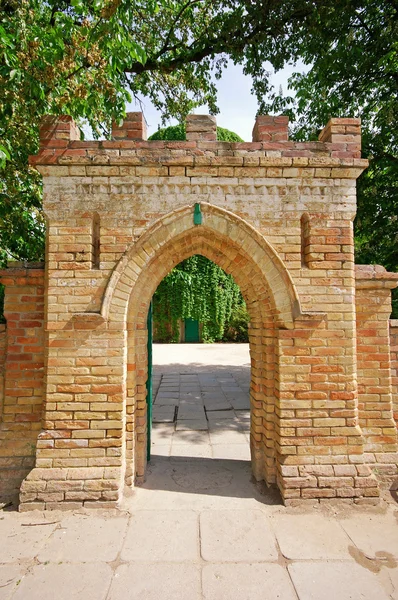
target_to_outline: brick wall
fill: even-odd
[[[4,389],[2,410],[0,415],[0,496],[2,501],[13,500],[18,493],[21,483],[34,465],[37,437],[40,431],[43,405],[44,347],[44,329],[43,325],[44,313],[44,272],[42,267],[25,268],[19,266],[0,271],[0,281],[5,286],[5,301],[4,312],[8,326],[0,326],[0,396]],[[2,359],[3,357],[3,389],[2,387]]]
[[[373,266],[356,266],[357,353],[359,397],[358,403],[360,424],[365,438],[364,450],[367,461],[385,481],[389,482],[396,476],[398,459],[397,436],[396,422],[394,421],[392,375],[394,375],[394,346],[390,344],[391,289],[398,284],[398,275],[394,273],[387,273],[383,267]]]
[[[390,355],[391,365],[392,387],[393,410],[395,422],[398,428],[398,320],[390,320]]]
[[[358,293],[367,296],[377,277],[381,282],[370,304],[381,313],[373,341],[377,348],[381,390],[378,399],[383,424],[373,424],[372,406],[358,405],[354,251],[352,222],[356,209],[356,179],[368,163],[360,159],[360,122],[356,119],[331,120],[318,142],[302,143],[288,141],[286,117],[258,117],[252,143],[216,142],[216,119],[200,115],[188,118],[186,142],[146,141],[142,115],[134,113],[112,131],[112,141],[81,142],[71,119],[46,121],[39,155],[30,158],[43,175],[45,212],[48,220],[48,240],[46,252],[46,354],[45,409],[37,445],[35,469],[25,479],[21,488],[22,509],[115,505],[122,496],[124,484],[133,485],[145,477],[146,420],[145,385],[147,376],[146,319],[149,302],[159,282],[178,262],[197,252],[205,255],[234,276],[246,299],[251,320],[251,447],[253,476],[270,484],[276,482],[286,503],[344,497],[366,502],[379,496],[378,482],[367,465],[373,461],[393,470],[392,456],[396,431],[382,406],[388,385],[391,400],[391,379],[384,364],[387,318],[384,307],[392,282],[389,274],[380,276],[372,272]],[[366,379],[367,357],[360,365],[360,403],[370,391]],[[358,325],[363,336],[367,318],[359,299]],[[201,203],[202,225],[193,223],[194,203]],[[38,412],[29,407],[31,422],[39,426]],[[14,425],[24,403],[15,400]],[[29,349],[19,348],[23,357]]]
[[[3,413],[4,395],[4,386],[5,366],[6,352],[7,334],[6,325],[0,323],[0,418]]]

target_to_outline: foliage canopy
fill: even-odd
[[[359,182],[358,213],[356,224],[357,259],[361,262],[382,262],[388,269],[397,270],[398,203],[397,197],[398,159],[397,149],[398,39],[398,6],[395,0],[277,0],[28,0],[0,0],[0,166],[5,166],[0,183],[0,262],[8,255],[25,260],[41,260],[44,249],[44,221],[41,209],[41,181],[37,173],[28,166],[27,157],[38,150],[38,124],[45,113],[69,114],[79,122],[87,122],[98,136],[109,133],[111,121],[123,116],[126,102],[137,96],[148,96],[166,119],[172,116],[180,120],[197,106],[207,104],[212,113],[217,113],[215,78],[220,78],[228,60],[241,65],[245,73],[251,76],[260,112],[283,112],[291,115],[295,135],[300,139],[315,135],[331,116],[362,116],[364,155],[371,159],[371,166]],[[309,67],[307,73],[294,75],[291,83],[296,99],[273,93],[267,69],[277,70],[300,59]]]
[[[133,0],[0,0],[0,164],[8,163],[0,188],[0,245],[4,261],[6,252],[18,258],[32,260],[42,258],[44,246],[44,222],[41,210],[41,184],[39,176],[27,164],[27,156],[37,151],[39,122],[44,113],[68,114],[89,124],[97,135],[109,133],[112,119],[123,117],[126,102],[138,95],[149,97],[167,120],[171,115],[180,119],[199,105],[207,104],[212,113],[217,113],[216,86],[211,73],[220,78],[229,58],[253,77],[253,88],[262,111],[270,86],[265,61],[270,61],[276,70],[302,54],[305,40],[326,23],[340,18],[341,13],[324,0]],[[336,4],[350,7],[350,1]]]
[[[356,262],[364,264],[373,263],[381,264],[391,271],[398,271],[398,27],[398,3],[390,0],[371,0],[348,2],[338,0],[330,6],[330,10],[319,14],[318,26],[314,27],[310,36],[302,42],[299,51],[300,58],[311,67],[307,73],[296,73],[291,79],[290,84],[295,93],[295,98],[272,94],[268,109],[288,113],[294,124],[294,134],[299,139],[316,138],[318,132],[331,117],[358,116],[362,121],[362,155],[370,160],[370,167],[363,173],[358,182],[358,208],[355,223]],[[394,291],[395,316],[398,316],[398,292]]]

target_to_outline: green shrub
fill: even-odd
[[[232,342],[249,342],[248,331],[248,326],[250,319],[245,303],[242,303],[234,309],[230,318],[225,328],[223,339],[223,341]]]
[[[183,124],[174,125],[162,128],[160,128],[153,134],[148,138],[149,140],[186,141],[186,135],[185,124],[181,123]],[[243,142],[242,138],[235,133],[227,129],[221,127],[217,127],[217,141],[239,142]]]

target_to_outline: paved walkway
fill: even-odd
[[[249,354],[247,345],[238,346],[238,354],[236,345],[218,346],[199,345],[189,345],[190,364],[170,365],[161,364],[170,356],[170,346],[154,345],[154,396],[152,442],[152,462],[157,465],[157,457],[162,456],[250,460],[249,438],[250,430],[250,412],[249,389],[250,379]],[[219,365],[213,370],[209,364],[199,364],[208,349],[213,354],[215,349],[222,353],[224,361],[233,362],[234,359],[242,364],[235,365]],[[176,349],[176,360],[185,349],[185,357],[181,356],[182,361],[187,355],[187,345],[178,345]],[[216,355],[205,360],[217,359]],[[196,365],[196,369],[192,370],[192,364]]]
[[[248,381],[247,346],[191,346],[155,347],[158,423],[154,424],[153,453],[146,483],[126,498],[120,511],[39,512],[23,513],[0,511],[0,600],[338,600],[398,600],[398,505],[392,500],[377,507],[354,507],[343,503],[287,509],[281,505],[278,493],[251,482],[248,454],[246,393]],[[173,407],[173,421],[162,421],[161,406]],[[215,355],[219,366],[210,366]]]

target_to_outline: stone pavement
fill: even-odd
[[[127,496],[119,511],[31,512],[0,511],[0,600],[311,600],[398,600],[398,505],[391,496],[378,507],[361,507],[340,503],[288,508],[282,506],[277,492],[251,482],[248,457],[247,408],[233,405],[237,397],[247,391],[248,371],[247,346],[185,346],[155,348],[155,381],[159,391],[154,407],[174,406],[175,421],[154,424],[153,452],[146,483]],[[218,359],[218,366],[209,366],[214,357],[208,358],[213,352]],[[172,355],[174,364],[164,364]]]

